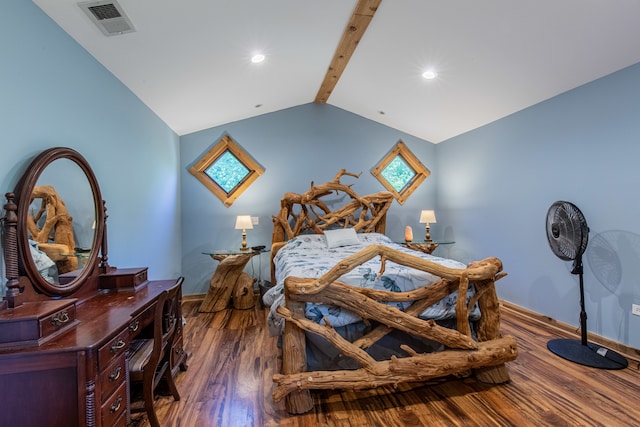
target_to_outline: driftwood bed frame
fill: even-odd
[[[503,276],[501,261],[495,257],[472,263],[463,269],[453,269],[380,245],[372,245],[345,259],[319,279],[288,277],[285,281],[285,304],[276,310],[285,320],[282,374],[274,375],[273,401],[285,399],[288,412],[298,414],[310,411],[314,407],[310,389],[362,389],[408,382],[422,381],[449,376],[473,376],[479,381],[497,384],[510,380],[505,364],[518,356],[514,337],[501,335],[499,306],[494,283]],[[392,194],[384,192],[359,197],[350,187],[340,182],[343,175],[360,177],[343,169],[329,182],[316,186],[312,181],[310,190],[302,194],[285,193],[279,214],[273,217],[272,258],[289,239],[304,233],[322,233],[326,228],[351,227],[360,232],[385,232],[386,214],[393,200]],[[374,257],[381,257],[383,267],[389,261],[422,270],[440,277],[436,282],[410,292],[391,292],[358,288],[336,281],[340,276]],[[306,302],[333,304],[347,309],[381,325],[353,343],[343,339],[330,325],[322,326],[304,317]],[[364,351],[394,328],[412,335],[443,343],[445,351],[419,354],[406,345],[401,346],[408,357],[393,357],[389,360],[376,361]],[[355,370],[307,371],[305,331],[320,335],[347,356],[359,362],[362,367]],[[417,317],[426,308],[455,291],[464,296],[471,285],[476,289],[475,297],[467,304],[465,298],[458,298],[456,308],[457,330],[438,326],[434,320],[423,320]],[[321,199],[327,195],[344,193],[350,199],[342,208],[332,211]],[[468,320],[469,312],[477,302],[482,315],[475,328],[477,340],[473,340]],[[404,312],[383,303],[385,301],[413,301],[412,305]]]

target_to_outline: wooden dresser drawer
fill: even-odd
[[[124,355],[125,352],[129,343],[129,329],[125,328],[117,335],[99,349],[98,354],[98,364],[100,372],[104,371],[110,363],[121,355]]]
[[[101,402],[104,403],[121,384],[126,382],[126,359],[124,354],[113,361],[113,363],[100,373],[101,395]]]
[[[170,362],[170,366],[173,372],[179,364],[184,362],[185,355],[184,353],[183,340],[182,327],[180,326],[176,332],[172,345],[171,349]]]
[[[70,325],[74,324],[76,320],[76,309],[74,303],[48,316],[43,318],[40,324],[42,337],[46,337],[52,335],[57,332],[60,331]]]
[[[108,400],[101,406],[101,412],[102,426],[112,426],[122,421],[120,419],[126,411],[128,400],[126,390],[127,392],[126,382],[123,382]]]
[[[145,286],[147,283],[147,267],[141,268],[134,268],[116,269],[100,276],[100,288],[102,289],[125,290],[138,289]]]
[[[153,318],[154,314],[153,305],[142,312],[138,314],[133,318],[129,324],[129,334],[131,339],[139,334],[145,327],[153,322]]]
[[[75,303],[76,299],[57,300],[36,302],[28,302],[10,310],[0,310],[0,348],[4,346],[10,346],[14,347],[40,345],[69,329],[77,324]]]

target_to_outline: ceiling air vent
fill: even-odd
[[[96,26],[107,36],[119,35],[135,31],[133,25],[120,5],[115,0],[109,1],[102,1],[82,2],[77,4],[87,15]]]

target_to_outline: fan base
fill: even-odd
[[[556,339],[548,341],[547,346],[550,351],[559,356],[570,361],[583,365],[595,368],[604,369],[623,369],[628,366],[628,362],[626,358],[615,352],[604,347],[592,343],[582,344],[581,340],[569,339]]]

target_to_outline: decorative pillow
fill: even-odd
[[[345,228],[345,229],[325,230],[324,233],[327,243],[329,249],[343,246],[360,245],[361,243],[354,228]]]

